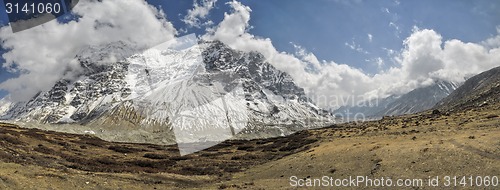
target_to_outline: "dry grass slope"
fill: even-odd
[[[70,134],[24,128],[0,122],[0,189],[66,189],[70,188],[83,189],[175,189],[188,188],[211,189],[276,189],[291,188],[289,178],[293,175],[304,179],[324,176],[341,177],[361,175],[375,177],[408,178],[423,178],[440,175],[500,175],[500,102],[453,112],[442,113],[430,111],[418,114],[395,117],[386,117],[381,120],[359,123],[349,123],[296,133],[288,137],[246,141],[227,141],[198,153],[181,157],[176,146],[164,146],[149,144],[116,143],[104,141],[92,136]]]

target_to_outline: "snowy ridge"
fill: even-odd
[[[110,129],[138,130],[153,133],[161,132],[174,134],[179,142],[192,142],[224,140],[241,131],[244,138],[267,137],[289,134],[306,128],[323,126],[332,119],[326,111],[319,108],[305,96],[304,90],[296,85],[288,74],[278,70],[268,63],[261,54],[254,52],[243,52],[234,50],[220,42],[202,42],[198,44],[176,44],[178,48],[172,49],[163,44],[138,53],[135,48],[121,42],[85,49],[76,58],[82,67],[82,72],[75,79],[62,79],[56,83],[52,89],[46,92],[41,92],[28,102],[7,105],[2,103],[1,111],[6,119],[29,122],[48,123],[72,123],[90,126],[104,126]],[[171,142],[172,134],[156,137],[163,142]],[[202,138],[196,133],[210,134]],[[190,43],[195,41],[185,40]]]
[[[0,99],[0,116],[2,116],[6,115],[9,110],[13,107],[13,103],[10,98],[10,95],[5,96],[4,98]],[[1,120],[3,118],[1,117],[0,117]]]
[[[368,103],[361,107],[351,106],[344,106],[335,111],[336,115],[343,117],[347,116],[346,113],[349,113],[352,118],[356,114],[360,115],[361,113],[365,118],[379,118],[383,116],[396,115],[411,114],[430,109],[441,100],[446,97],[459,87],[459,85],[451,82],[446,81],[436,80],[433,85],[415,89],[407,93],[400,96],[391,96],[382,99],[369,101],[372,102],[377,102],[378,104],[371,105]]]
[[[457,89],[447,97],[440,101],[434,108],[443,111],[450,111],[463,110],[477,107],[481,107],[494,104],[499,101],[500,97],[500,67],[496,67],[484,72],[483,72],[468,79]]]

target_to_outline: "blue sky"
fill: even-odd
[[[402,48],[403,40],[410,35],[414,26],[433,29],[441,34],[444,39],[459,39],[465,42],[479,42],[496,34],[496,26],[500,25],[500,1],[490,0],[471,1],[467,0],[452,0],[434,1],[430,0],[414,1],[400,1],[388,0],[366,1],[322,0],[309,1],[303,0],[275,0],[269,1],[241,0],[243,4],[249,6],[252,10],[250,24],[254,27],[249,32],[255,35],[271,39],[278,50],[293,53],[295,48],[289,43],[297,44],[312,52],[321,60],[330,60],[360,68],[369,73],[375,73],[378,68],[372,61],[379,57],[386,59],[388,68],[392,64],[387,54],[387,49],[392,49],[398,51]],[[180,1],[182,5],[173,5],[171,1],[153,0],[148,2],[156,5],[161,4],[170,20],[177,29],[186,27],[180,20],[192,3],[188,1]],[[217,1],[216,7],[207,18],[217,23],[223,19],[223,13],[229,11],[226,1]],[[193,29],[188,32],[203,33],[203,30]],[[358,52],[348,46],[353,45],[357,48],[362,48]],[[372,41],[369,40],[369,33],[372,37]]]
[[[277,50],[292,53],[296,52],[293,44],[299,45],[315,54],[318,59],[345,64],[362,70],[370,76],[398,64],[390,60],[394,57],[387,52],[391,50],[398,52],[403,49],[403,40],[410,36],[414,27],[431,29],[441,34],[444,40],[458,39],[464,42],[471,42],[478,43],[497,34],[497,28],[500,24],[500,1],[494,0],[447,0],[435,1],[431,0],[409,1],[382,0],[372,1],[356,0],[352,1],[342,0],[241,0],[241,3],[252,8],[250,24],[253,28],[248,32],[257,36],[271,39]],[[148,0],[149,3],[164,10],[168,19],[177,30],[188,29],[181,34],[195,33],[201,35],[205,33],[205,28],[190,28],[182,21],[188,10],[192,8],[193,2],[189,0],[178,1],[174,0]],[[230,7],[226,4],[227,0],[219,0],[211,11],[206,20],[211,20],[216,24],[223,20],[225,12],[230,12]],[[0,68],[0,82],[15,76]],[[0,7],[0,22],[5,25],[8,21],[3,7]],[[384,64],[379,66],[376,62],[377,58],[383,60]],[[1,98],[6,92],[0,92]]]

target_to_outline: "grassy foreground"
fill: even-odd
[[[500,176],[500,103],[451,113],[438,113],[426,112],[418,114],[396,117],[386,117],[379,121],[341,124],[324,128],[300,132],[287,137],[262,140],[240,141],[228,141],[198,153],[181,157],[176,146],[163,146],[147,144],[112,143],[90,136],[61,133],[24,128],[4,123],[0,123],[0,189],[180,189],[184,188],[205,189],[295,189],[291,184],[290,176],[306,180],[327,176],[340,179],[352,176],[366,176],[374,179],[381,177],[395,179],[427,179],[431,176],[441,176],[441,189],[444,176]],[[352,189],[372,188],[360,186]],[[427,189],[430,187],[422,186],[417,189]],[[467,187],[473,189],[478,187]]]

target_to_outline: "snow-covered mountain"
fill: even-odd
[[[354,118],[357,113],[359,119],[363,117],[377,118],[390,115],[399,115],[415,113],[432,108],[434,105],[457,89],[459,85],[454,83],[440,80],[429,86],[415,89],[403,95],[397,96],[393,95],[388,97],[377,100],[372,100],[362,106],[344,106],[333,112],[337,115],[344,116],[350,115],[350,119]]]
[[[10,110],[13,105],[13,104],[11,100],[10,95],[9,95],[1,99],[0,100],[0,115],[3,115]]]
[[[420,88],[415,89],[404,95],[387,105],[385,109],[381,110],[378,115],[399,115],[415,113],[429,109],[431,109],[437,103],[441,100],[446,97],[460,86],[451,82],[442,81],[438,81],[431,85],[426,87]]]
[[[121,42],[95,47],[91,47],[81,52],[76,58],[80,63],[82,70],[76,78],[59,80],[49,91],[39,93],[30,101],[17,103],[4,107],[2,119],[42,123],[72,123],[89,126],[102,126],[127,130],[143,130],[153,133],[165,133],[164,138],[179,139],[186,138],[185,142],[200,140],[195,131],[204,134],[204,141],[214,141],[231,136],[241,131],[242,136],[251,138],[284,135],[306,128],[323,126],[331,117],[328,112],[316,107],[312,101],[306,97],[303,89],[297,86],[288,74],[278,70],[268,63],[261,54],[254,52],[245,52],[234,50],[222,43],[216,42],[204,42],[179,50],[168,48],[162,45],[137,53],[133,47]]]

